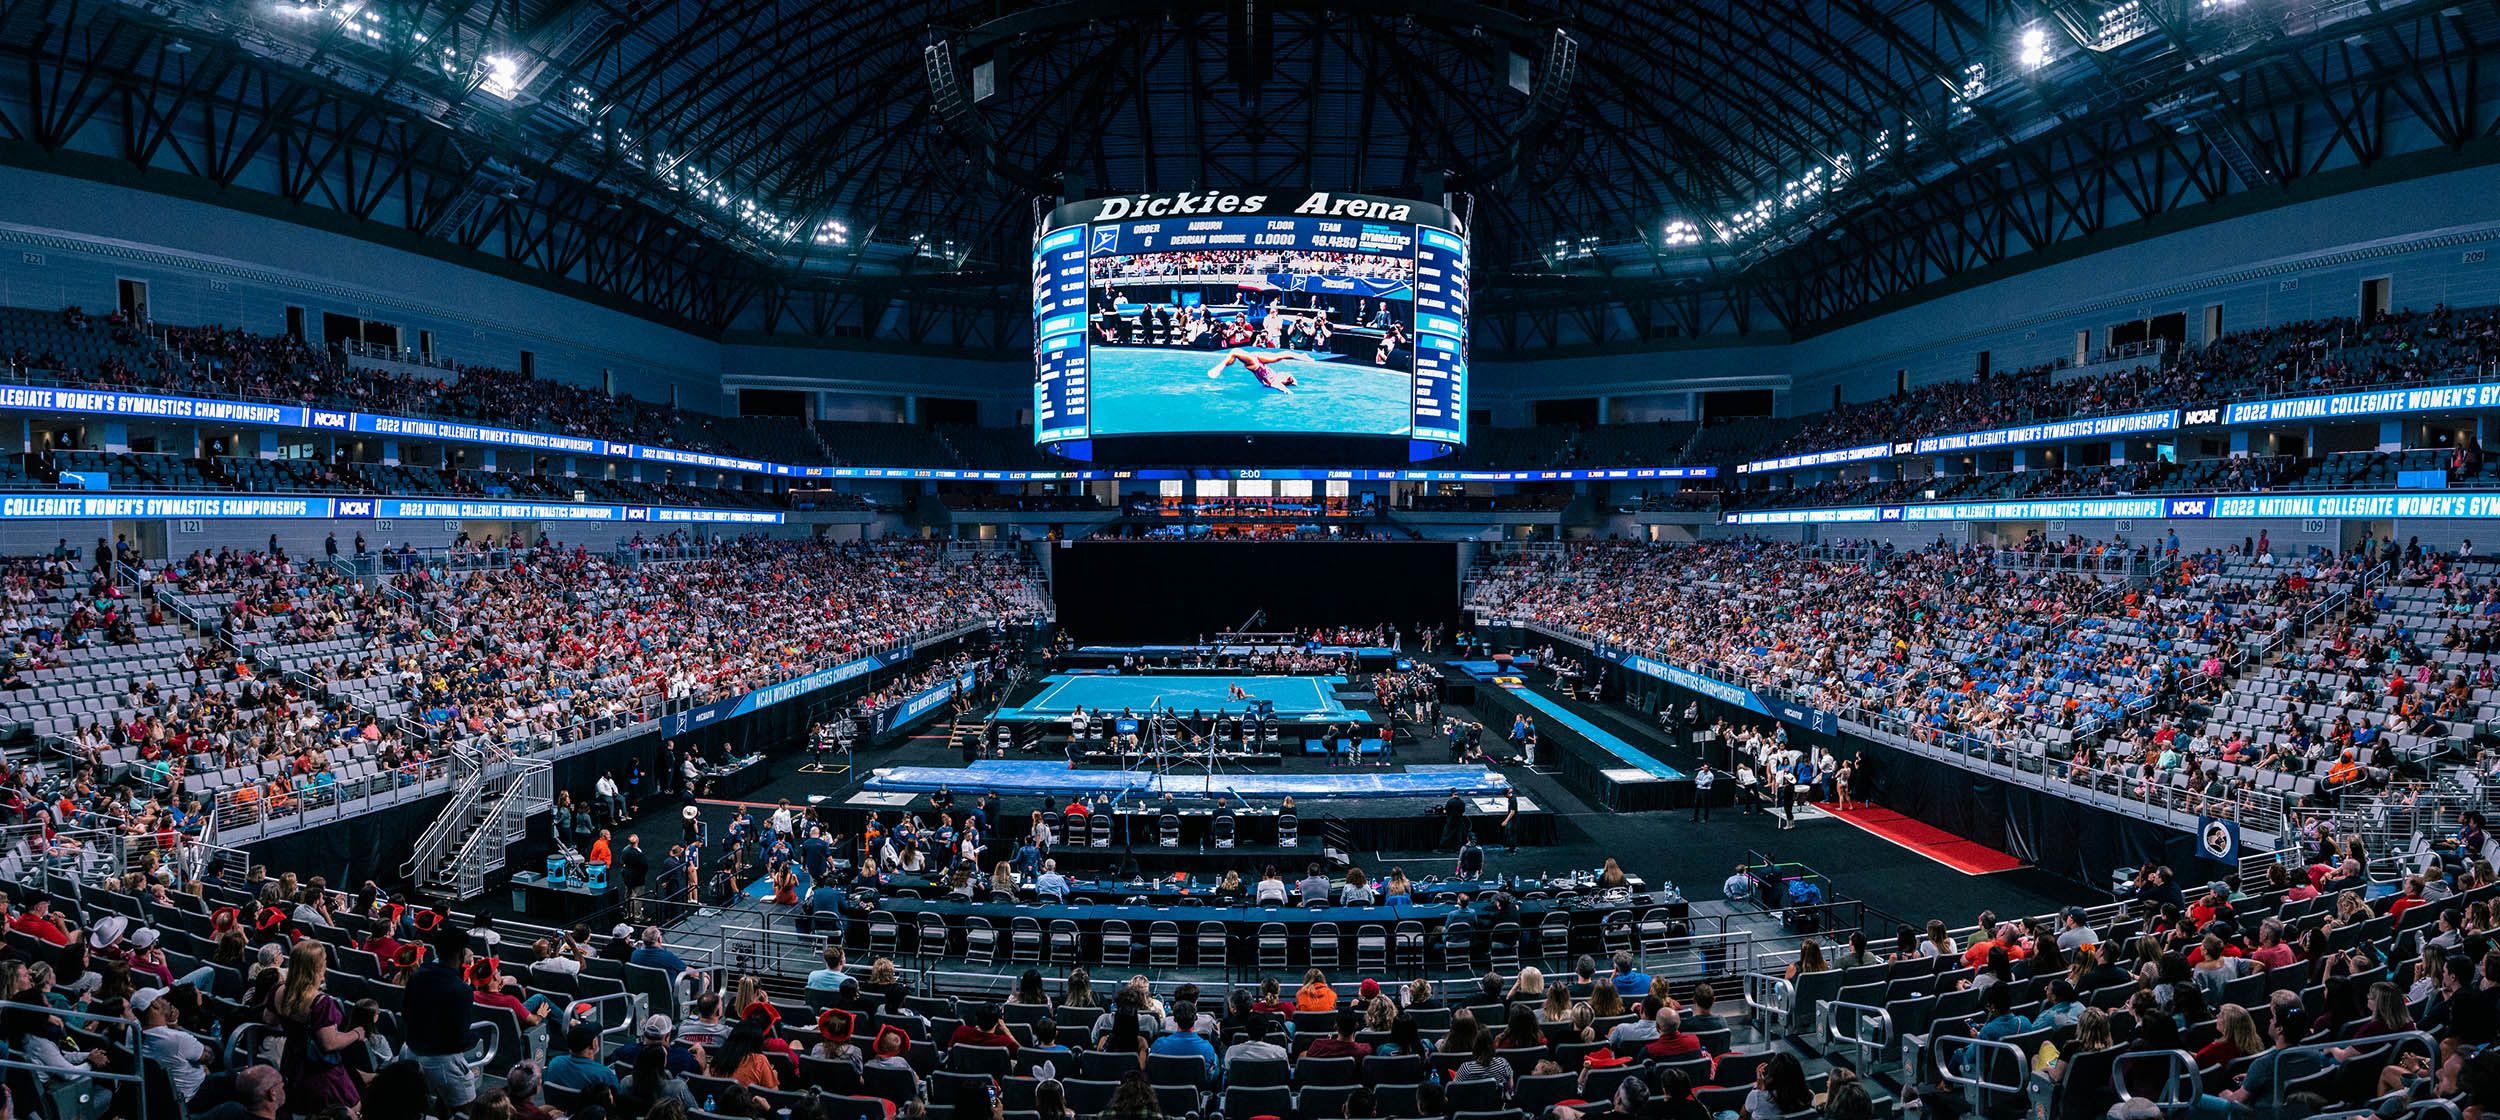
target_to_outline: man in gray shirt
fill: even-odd
[[[2064,911],[2061,929],[2057,937],[2057,943],[2062,952],[2071,953],[2082,947],[2097,946],[2099,939],[2096,932],[2087,924],[2085,911],[2080,907],[2069,907]]]
[[[1608,1044],[1618,1044],[1628,1042],[1644,1046],[1662,1036],[1657,1020],[1658,1011],[1664,1004],[1653,995],[1644,997],[1637,1006],[1638,1015],[1629,1021],[1618,1024],[1609,1031],[1607,1038]]]
[[[1223,1053],[1223,1065],[1226,1076],[1230,1078],[1235,1063],[1242,1060],[1284,1062],[1290,1057],[1283,1047],[1267,1040],[1270,1024],[1265,1016],[1252,1015],[1245,1024],[1245,1040],[1232,1045]]]
[[[1295,889],[1302,902],[1306,904],[1316,900],[1324,902],[1330,899],[1332,892],[1331,883],[1320,864],[1314,863],[1308,865],[1308,875],[1297,883]]]

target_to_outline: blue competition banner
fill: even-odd
[[[2352,495],[2228,495],[2213,498],[2213,518],[2321,518],[2384,519],[2420,518],[2487,519],[2500,518],[2500,494],[2380,494]]]
[[[648,518],[635,518],[631,511],[639,507],[629,507],[628,520],[646,520],[662,523],[701,523],[716,524],[777,525],[785,522],[786,515],[779,511],[744,509],[695,509],[654,507],[647,510]]]
[[[2500,407],[2500,383],[2388,390],[2259,401],[2229,405],[2223,422],[2232,425],[2483,409]]]
[[[1946,435],[1915,440],[1914,449],[1917,454],[1944,453],[2050,442],[2107,438],[2176,430],[2180,425],[2180,411],[2172,410],[2052,421],[2016,427]]]
[[[1735,525],[1786,525],[1888,522],[2181,519],[2423,519],[2500,520],[2500,493],[2400,493],[2242,494],[2196,496],[1920,504],[1888,507],[1834,507],[1748,511],[1725,514],[1724,523]]]
[[[1738,512],[1725,515],[1725,523],[1739,525],[1791,525],[1865,523],[1901,520],[1900,513],[1904,507],[1815,507]]]
[[[1354,295],[1364,297],[1407,301],[1413,298],[1412,286],[1403,282],[1381,279],[1305,274],[1269,273],[1265,279],[1270,286],[1287,291]]]
[[[959,690],[969,693],[981,683],[984,666],[977,664],[956,677],[933,684],[899,705],[878,713],[872,734],[881,735],[891,731],[907,727],[944,704]]]
[[[1194,471],[1030,470],[959,468],[804,466],[592,438],[523,431],[452,421],[311,409],[296,406],[0,384],[0,410],[62,412],[215,423],[237,423],[368,434],[616,458],[794,478],[1026,482],[1178,478],[1516,482],[1539,481],[1705,479],[1718,477],[1719,468],[1706,466],[1484,471],[1391,469],[1341,470],[1306,468]],[[1451,413],[1454,423],[1443,435],[1458,437],[1455,417],[1463,411],[1462,387],[1454,380],[1435,406]],[[705,520],[770,524],[740,510],[733,516],[666,518],[654,511],[653,520]],[[607,518],[575,514],[570,520],[598,520]]]
[[[26,386],[0,386],[0,410],[90,413],[138,418],[299,427],[309,426],[306,408],[294,406],[182,397],[145,395],[101,390],[67,389]]]
[[[372,511],[355,516],[449,520],[510,520],[596,522],[644,521],[673,523],[782,524],[786,515],[779,511],[757,510],[695,509],[473,499],[415,499],[385,498],[371,500]]]
[[[1728,705],[1822,733],[1838,732],[1838,719],[1830,713],[1783,701],[1768,701],[1751,690],[1603,643],[1590,646],[1595,655],[1637,672],[1712,698]]]
[[[775,473],[773,464],[762,461],[644,445],[633,445],[633,458],[671,464],[755,473]]]
[[[813,672],[732,698],[663,717],[660,728],[663,736],[679,735],[860,677],[876,670],[906,661],[912,656],[913,648],[907,645],[892,650]]]
[[[2165,506],[2163,498],[2064,499],[1957,503],[1931,503],[1904,507],[1903,521],[1916,521],[2119,519],[2158,518],[2164,515]]]
[[[1894,454],[1893,446],[1887,443],[1789,456],[1741,464],[1736,469],[1738,473],[1755,473],[1827,466],[1889,458]]]
[[[350,413],[351,430],[380,435],[511,447],[572,454],[604,455],[609,445],[607,441],[595,438],[521,431],[454,421]]]

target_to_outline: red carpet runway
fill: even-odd
[[[1833,817],[1967,875],[1993,874],[2022,866],[2022,861],[2011,855],[1952,834],[1884,808],[1861,806],[1843,810],[1825,802],[1816,806]]]

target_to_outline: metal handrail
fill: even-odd
[[[1851,1043],[1854,1055],[1862,1062],[1870,1055],[1880,1055],[1893,1043],[1894,1027],[1888,1011],[1878,1006],[1833,1000],[1822,1004],[1818,1026],[1826,1040]],[[1843,1009],[1852,1013],[1850,1030],[1839,1030],[1839,1014]],[[1871,1023],[1873,1030],[1866,1030]]]
[[[2416,1030],[2368,1036],[2333,1042],[2308,1044],[2284,1048],[2278,1051],[2278,1066],[2282,1058],[2297,1054],[2324,1055],[2336,1049],[2364,1049],[2381,1044],[2400,1045],[2418,1043],[2425,1055],[2435,1058],[2440,1054],[2440,1044],[2427,1032]],[[2282,1116],[2284,1081],[2279,1078],[2274,1083],[2267,1116]]]
[[[264,826],[279,821],[304,821],[344,819],[346,806],[382,797],[395,801],[438,795],[452,775],[449,758],[440,756],[358,778],[339,780],[298,791],[290,789],[274,811],[269,799],[237,797],[239,786],[217,792],[209,810],[221,818],[220,827],[226,831]]]
[[[450,753],[451,764],[462,776],[450,801],[413,845],[411,855],[401,866],[401,876],[413,880],[419,878],[428,865],[441,855],[440,849],[447,843],[452,831],[467,805],[473,804],[483,787],[488,769],[474,753],[455,748]]]
[[[473,897],[484,889],[485,866],[491,854],[495,862],[500,862],[512,815],[523,801],[520,785],[522,776],[517,770],[506,768],[497,775],[512,779],[494,799],[484,819],[480,821],[457,850],[449,855],[455,897],[463,899]],[[455,799],[438,819],[438,823],[466,817],[467,808],[476,802]]]
[[[1794,985],[1784,977],[1766,972],[1750,972],[1745,975],[1744,1001],[1749,1009],[1767,1018],[1776,1019],[1784,1026],[1793,1020],[1795,993]]]
[[[2182,1050],[2139,1051],[2121,1054],[2114,1060],[2111,1073],[2111,1085],[2120,1100],[2133,1096],[2124,1072],[2129,1065],[2157,1059],[2166,1063],[2168,1071],[2162,1081],[2162,1094],[2152,1099],[2155,1105],[2165,1110],[2183,1109],[2194,1104],[2202,1094],[2201,1070],[2194,1056]]]
[[[106,1069],[68,1071],[0,1054],[0,1069],[32,1071],[38,1079],[78,1080],[128,1087],[126,1092],[116,1091],[113,1095],[119,1100],[135,1101],[135,1108],[128,1113],[135,1120],[147,1120],[149,1111],[144,1072],[116,1072]],[[142,1053],[143,1031],[135,1019],[54,1008],[44,1004],[0,1000],[0,1010],[28,1011],[58,1017],[84,1030],[117,1032],[121,1037],[116,1041],[124,1053],[135,1055]],[[82,1112],[88,1102],[82,1095]]]
[[[1984,1073],[1965,1074],[1958,1071],[1947,1058],[1948,1048],[1986,1052],[2004,1051],[2013,1057],[2020,1077],[2028,1077],[2029,1057],[2021,1047],[2009,1042],[1965,1036],[1939,1034],[1930,1041],[1930,1051],[1936,1062],[1938,1078],[1945,1083],[1965,1088],[1976,1088],[1983,1091],[2022,1094],[2027,1092],[2028,1086],[2020,1080],[2012,1084],[1999,1084],[1985,1080]]]

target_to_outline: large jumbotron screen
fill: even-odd
[[[1442,205],[1337,192],[1294,190],[1263,193],[1214,191],[1115,197],[1062,205],[1037,232],[1034,255],[1036,443],[1086,458],[1093,439],[1182,435],[1339,436],[1453,445],[1464,442],[1468,246],[1460,223]]]

